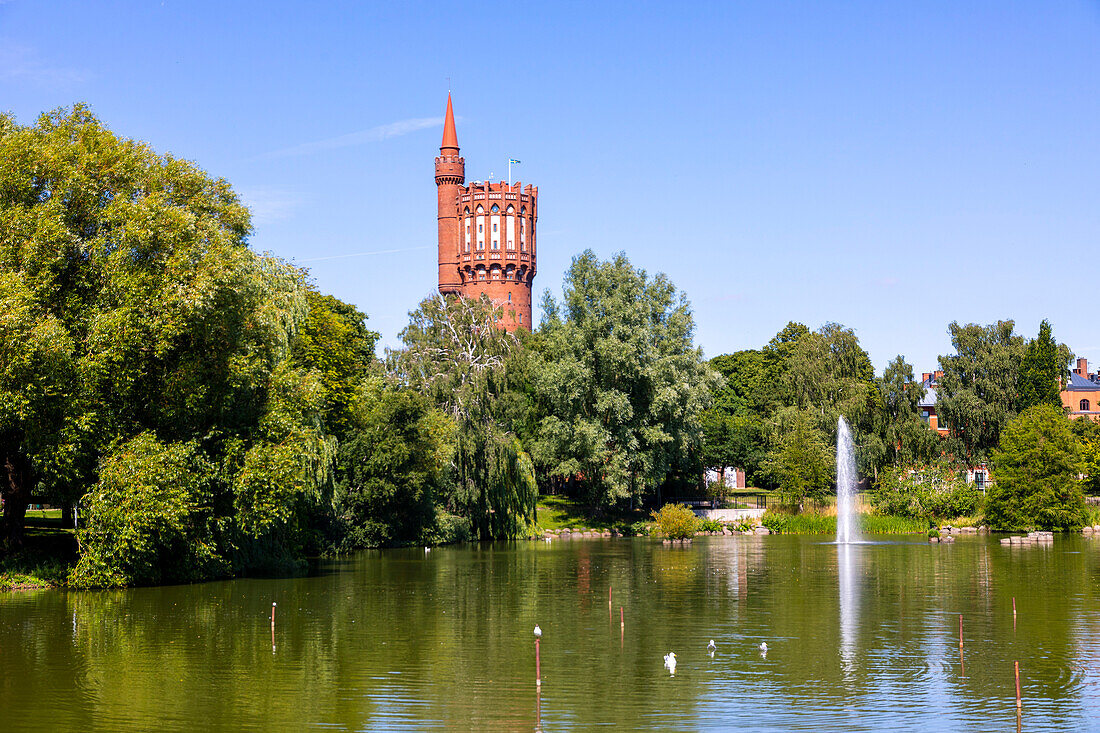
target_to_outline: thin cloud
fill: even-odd
[[[439,117],[429,118],[410,118],[331,138],[302,144],[270,152],[259,157],[266,158],[279,158],[304,155],[382,141],[432,127],[440,127],[443,123],[443,118]]]
[[[30,47],[0,41],[0,80],[29,82],[38,85],[50,86],[69,85],[85,81],[88,77],[87,72],[76,69],[52,66],[42,61],[35,50]]]
[[[263,225],[289,218],[303,202],[299,196],[291,192],[271,187],[256,187],[237,190],[244,204],[250,209],[254,225]]]

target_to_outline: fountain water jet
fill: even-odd
[[[854,505],[857,480],[853,445],[848,425],[843,416],[838,419],[836,462],[837,492],[837,544],[851,544],[859,541],[858,517]]]

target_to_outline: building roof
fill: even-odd
[[[451,97],[450,93],[448,93],[444,132],[441,145],[441,149],[453,149],[457,151],[459,148],[458,144],[453,112]]]
[[[1083,377],[1074,372],[1070,372],[1069,381],[1067,388],[1068,391],[1100,391],[1100,383],[1090,378]]]
[[[918,402],[918,407],[934,407],[937,402],[937,397],[936,382],[934,378],[930,377],[923,380],[921,383],[925,391],[924,395]]]

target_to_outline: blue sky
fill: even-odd
[[[540,186],[537,291],[558,291],[571,257],[588,247],[604,258],[623,250],[638,267],[667,273],[694,304],[698,341],[708,356],[762,345],[791,319],[815,327],[832,320],[854,328],[878,369],[900,352],[921,372],[950,350],[946,324],[1014,318],[1019,331],[1032,337],[1042,317],[1051,319],[1056,337],[1100,367],[1100,310],[1092,303],[1100,266],[1100,2],[524,3],[44,2],[0,0],[0,108],[27,124],[41,111],[86,101],[112,130],[189,159],[232,183],[254,210],[253,246],[307,266],[321,289],[358,305],[392,346],[411,308],[435,286],[434,168],[447,89],[452,88],[468,180],[506,177],[509,156],[523,161],[513,176]]]

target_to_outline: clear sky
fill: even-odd
[[[854,328],[878,369],[900,352],[921,372],[950,350],[946,324],[1012,318],[1028,337],[1049,317],[1057,338],[1100,367],[1100,311],[1093,296],[1100,273],[1100,2],[957,2],[560,3],[274,2],[48,2],[0,0],[0,108],[31,124],[38,113],[83,100],[115,132],[190,159],[232,183],[255,212],[252,245],[308,267],[319,287],[359,306],[392,346],[411,308],[434,288],[436,222],[433,170],[448,87],[452,90],[468,180],[506,177],[508,157],[522,160],[513,177],[540,186],[537,292],[558,291],[571,257],[588,247],[604,258],[624,250],[636,266],[667,273],[694,305],[698,341],[708,356],[762,345],[791,319],[815,327],[832,320]]]

